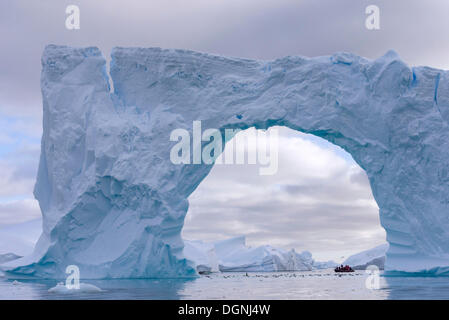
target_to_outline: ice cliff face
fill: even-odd
[[[104,59],[97,48],[77,49],[50,45],[46,48],[42,58],[42,89],[44,112],[44,126],[40,164],[35,193],[42,211],[44,229],[33,255],[11,262],[8,268],[13,273],[49,277],[64,277],[66,265],[75,264],[80,267],[82,278],[184,276],[194,275],[195,269],[182,255],[183,243],[180,233],[188,206],[187,198],[210,171],[211,165],[175,165],[170,162],[170,132],[178,127],[191,131],[193,120],[202,120],[203,128],[264,128],[280,125],[319,136],[345,149],[366,172],[379,207],[382,226],[386,229],[389,245],[386,264],[388,270],[446,272],[449,268],[449,72],[425,67],[409,68],[393,51],[374,61],[345,53],[316,58],[290,57],[269,61],[234,59],[181,50],[117,48],[112,51],[111,80],[107,76]],[[109,81],[113,82],[114,92],[110,92]]]

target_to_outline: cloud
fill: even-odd
[[[9,134],[0,132],[0,144],[10,144],[14,142],[14,140]]]
[[[0,202],[0,226],[5,225],[11,224],[15,224],[32,220],[41,217],[40,209],[37,201],[33,199],[24,199],[20,200],[7,202]]]
[[[32,127],[34,121],[30,120],[29,126],[22,118],[0,117],[0,125],[5,131],[6,139],[0,141],[0,225],[18,223],[30,220],[40,216],[40,210],[37,203],[32,194],[36,177],[40,151],[40,145],[37,136],[38,128],[37,130]]]
[[[0,113],[0,126],[1,130],[0,135],[0,160],[5,155],[17,149],[23,148],[26,145],[39,146],[42,129],[41,119],[37,117],[23,116],[11,116]]]
[[[2,115],[0,118],[0,126],[5,130],[2,134],[6,137],[0,144],[0,201],[2,197],[13,196],[22,196],[31,194],[36,176],[40,150],[40,125],[35,124],[35,118],[25,119],[18,117],[9,117]]]
[[[32,192],[35,180],[35,176],[30,174],[26,171],[20,171],[21,166],[14,166],[10,164],[2,162],[4,163],[0,163],[0,199],[6,199],[24,195],[30,195]],[[22,167],[26,170],[30,169],[26,167]]]

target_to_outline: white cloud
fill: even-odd
[[[20,145],[14,150],[8,153],[0,159],[0,202],[2,198],[27,197],[31,198],[36,176],[40,149],[38,145],[30,144]]]
[[[31,194],[32,192],[35,180],[31,177],[27,178],[17,179],[15,177],[16,173],[20,173],[20,171],[17,171],[17,167],[5,162],[0,162],[0,198],[14,197],[14,196],[26,194]]]
[[[41,217],[40,210],[39,206],[37,201],[33,199],[24,199],[22,200],[13,201],[7,202],[0,202],[0,225],[14,224],[23,222],[35,219]]]
[[[1,132],[0,133],[0,144],[10,144],[14,142],[14,139],[8,134]]]
[[[40,211],[37,201],[34,199],[32,194],[35,182],[39,158],[40,148],[33,125],[34,121],[29,121],[27,126],[28,118],[19,119],[15,118],[0,118],[0,126],[5,129],[6,134],[8,134],[9,140],[0,143],[0,225],[13,224],[24,222],[41,216]]]

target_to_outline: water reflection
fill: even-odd
[[[90,293],[72,292],[68,294],[47,292],[58,283],[54,280],[22,280],[16,281],[4,279],[0,279],[0,299],[170,299],[449,299],[449,277],[391,277],[381,276],[380,281],[380,289],[371,290],[366,287],[367,274],[363,272],[358,272],[351,274],[335,274],[332,270],[322,271],[271,273],[243,273],[213,274],[209,276],[202,276],[196,279],[137,279],[115,280],[87,280],[82,282],[91,284],[101,288],[103,292]]]
[[[52,280],[22,280],[18,281],[8,280],[4,280],[0,281],[0,299],[29,299],[33,300],[40,299],[116,299],[160,299],[183,299],[179,292],[183,291],[185,286],[190,282],[194,281],[194,279],[118,279],[116,280],[87,280],[82,282],[88,283],[94,285],[103,290],[103,292],[95,293],[84,293],[75,291],[73,293],[51,293],[47,291],[56,285],[58,281]]]
[[[385,277],[386,287],[389,293],[388,299],[400,300],[405,299],[441,299],[445,300],[449,299],[449,277]]]

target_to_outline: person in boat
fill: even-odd
[[[348,265],[344,265],[346,266],[340,265],[335,268],[335,272],[351,272],[354,270]]]

